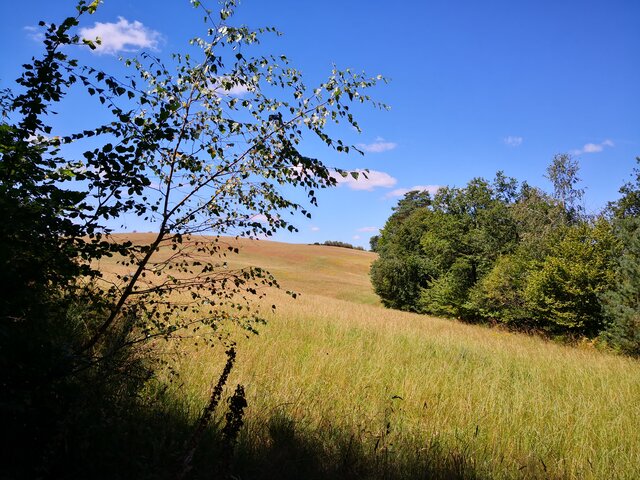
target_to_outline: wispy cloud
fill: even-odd
[[[596,153],[601,152],[607,147],[614,147],[615,145],[613,141],[607,139],[600,143],[589,143],[585,144],[582,148],[574,150],[571,153],[575,155],[578,155],[586,153]]]
[[[28,38],[37,42],[41,42],[45,39],[44,34],[41,29],[41,28],[34,26],[25,26],[24,29],[27,33]]]
[[[355,145],[360,149],[366,152],[371,153],[380,153],[392,150],[397,147],[397,143],[385,141],[385,139],[381,137],[377,137],[373,143],[367,144],[362,143]]]
[[[510,147],[516,147],[520,146],[523,142],[523,137],[519,136],[508,136],[503,139],[504,144]]]
[[[397,183],[397,179],[384,172],[371,170],[367,171],[359,169],[354,171],[358,173],[358,179],[354,178],[350,174],[343,178],[340,174],[334,174],[334,178],[337,180],[338,184],[345,185],[354,190],[360,190],[371,191],[377,188],[391,188]]]
[[[354,240],[359,240],[361,237],[359,235],[355,235],[351,238]]]
[[[365,227],[362,227],[357,229],[358,232],[376,232],[380,229],[378,227],[374,227],[369,226]]]
[[[311,228],[310,226],[310,230],[313,232],[317,232],[320,231],[320,228],[316,226],[312,226]]]
[[[418,185],[408,188],[399,188],[391,191],[386,194],[385,198],[399,197],[404,195],[409,192],[414,191],[425,191],[431,193],[432,195],[436,193],[441,187],[440,185]]]
[[[160,33],[144,26],[141,22],[137,21],[130,22],[123,17],[118,17],[118,21],[104,23],[100,22],[96,22],[92,28],[84,28],[80,29],[80,34],[83,39],[94,41],[99,38],[101,43],[96,45],[95,53],[102,54],[117,54],[123,52],[129,52],[145,48],[154,50],[157,49],[161,37]]]
[[[232,96],[242,96],[246,94],[250,91],[248,87],[244,85],[235,85],[230,88],[224,90],[225,93]]]

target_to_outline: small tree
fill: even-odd
[[[338,152],[348,152],[352,148],[326,134],[327,123],[344,121],[358,129],[347,104],[372,102],[365,92],[378,81],[352,72],[334,69],[329,79],[311,90],[303,82],[301,72],[290,66],[286,56],[249,57],[244,49],[258,42],[262,34],[276,32],[270,28],[253,30],[228,24],[237,2],[227,1],[216,15],[198,2],[191,2],[204,13],[209,25],[206,36],[192,40],[196,52],[174,55],[171,68],[147,53],[125,63],[135,70],[126,80],[115,78],[90,66],[79,66],[58,49],[62,44],[84,43],[93,49],[98,39],[81,39],[68,33],[78,22],[77,18],[66,19],[60,27],[49,26],[46,43],[50,60],[28,68],[21,84],[58,70],[58,90],[78,82],[115,116],[111,123],[53,140],[52,147],[102,135],[105,143],[86,152],[82,161],[71,163],[48,155],[50,171],[58,173],[56,180],[82,181],[84,189],[76,195],[73,211],[61,213],[81,226],[72,238],[86,233],[97,251],[86,253],[85,261],[117,251],[130,272],[109,280],[94,271],[94,278],[103,283],[113,303],[109,313],[82,348],[91,350],[120,318],[132,312],[139,320],[133,342],[160,335],[165,336],[188,326],[214,325],[219,321],[252,319],[246,294],[255,294],[257,285],[275,285],[275,280],[260,269],[229,271],[222,262],[211,259],[227,249],[217,241],[196,239],[198,234],[271,235],[280,228],[295,229],[284,216],[295,211],[310,216],[305,206],[286,197],[286,185],[306,190],[310,204],[316,205],[316,190],[335,185],[340,172],[298,152],[305,132],[315,135]],[[133,214],[155,223],[157,232],[150,244],[140,245],[115,241],[102,221]],[[26,104],[21,98],[34,99],[42,85],[34,85],[29,92],[13,101],[12,110]],[[38,129],[51,134],[50,127],[38,125],[21,131],[22,136],[37,134]],[[96,7],[80,4],[80,13],[91,13]],[[162,246],[172,249],[171,255],[157,255]],[[241,98],[230,93],[235,88],[247,92]],[[190,301],[175,301],[176,294],[186,294]],[[38,117],[34,111],[24,113],[25,118]],[[233,315],[222,306],[232,306]],[[236,308],[242,299],[245,307]]]
[[[605,325],[603,310],[600,296],[614,284],[613,261],[615,253],[615,239],[612,233],[610,224],[604,219],[600,218],[592,224],[585,222],[570,226],[558,232],[557,242],[551,247],[548,256],[528,274],[525,294],[532,316],[538,325],[551,332],[584,335],[592,337],[598,334]]]
[[[193,40],[197,54],[174,56],[173,71],[148,54],[128,63],[149,87],[143,91],[135,82],[110,88],[114,80],[104,79],[107,89],[89,86],[89,92],[110,103],[118,119],[109,133],[118,139],[117,145],[108,144],[85,155],[89,165],[98,172],[89,184],[98,201],[108,200],[103,179],[110,161],[145,173],[141,188],[129,188],[130,204],[123,208],[156,222],[158,231],[150,245],[126,247],[125,264],[133,266],[132,273],[118,278],[119,285],[111,287],[115,307],[84,348],[92,347],[119,317],[130,308],[142,319],[140,338],[168,334],[196,323],[197,327],[234,319],[246,325],[252,316],[247,294],[255,294],[257,285],[275,285],[275,280],[258,268],[232,272],[213,259],[222,250],[218,242],[192,240],[195,234],[269,235],[281,228],[295,229],[284,215],[297,211],[310,216],[304,205],[288,199],[282,188],[289,185],[306,191],[311,204],[316,204],[315,190],[336,185],[336,173],[317,160],[303,156],[298,150],[305,131],[316,136],[338,152],[350,152],[350,147],[330,137],[325,130],[328,123],[344,121],[358,129],[348,105],[351,101],[370,102],[364,91],[377,81],[352,72],[334,70],[327,81],[310,90],[302,81],[302,75],[284,56],[248,57],[241,47],[249,47],[273,29],[256,30],[228,25],[236,1],[226,2],[215,20],[211,10],[203,10],[210,25],[207,36]],[[154,261],[157,250],[169,244],[175,253]],[[189,302],[176,302],[168,294],[185,293],[192,298]],[[241,99],[228,92],[240,88],[247,92]],[[102,74],[88,69],[98,83]],[[122,108],[116,104],[123,97],[127,100]],[[235,313],[226,308],[212,308],[228,305]]]
[[[583,207],[581,203],[584,193],[584,189],[577,187],[581,179],[578,177],[579,167],[579,162],[567,154],[556,154],[553,159],[547,170],[547,178],[551,181],[553,186],[554,196],[561,204],[568,214],[571,219],[577,219],[583,211]]]
[[[68,417],[58,408],[71,394],[70,384],[82,386],[73,391],[100,394],[94,382],[110,373],[132,375],[131,364],[99,370],[118,358],[141,358],[142,350],[128,357],[126,353],[157,338],[179,338],[196,335],[206,341],[214,341],[219,324],[235,322],[250,330],[259,316],[251,300],[264,294],[262,287],[277,285],[276,280],[260,268],[230,270],[223,257],[238,249],[220,239],[221,235],[269,236],[279,229],[295,230],[287,215],[298,212],[309,217],[308,204],[315,205],[317,189],[334,186],[342,172],[300,153],[303,137],[318,136],[329,148],[348,154],[353,148],[328,134],[329,124],[343,122],[360,129],[348,106],[352,103],[374,103],[367,93],[382,77],[369,78],[349,70],[334,69],[328,79],[311,89],[285,56],[250,56],[250,49],[264,34],[277,33],[273,28],[255,29],[229,24],[237,2],[227,0],[216,13],[195,1],[190,2],[204,14],[207,34],[193,40],[190,54],[175,54],[167,62],[146,53],[125,62],[133,74],[123,79],[68,57],[71,45],[95,48],[100,39],[84,39],[74,32],[84,15],[93,13],[100,2],[78,1],[77,14],[57,25],[44,23],[44,56],[26,65],[15,92],[3,91],[0,100],[4,116],[0,131],[0,205],[4,218],[0,238],[3,284],[11,296],[1,304],[0,364],[3,368],[2,408],[8,408],[16,432],[24,426],[20,405],[28,405],[62,425]],[[102,125],[87,125],[80,133],[60,134],[51,122],[53,105],[63,109],[65,94],[79,86],[113,117]],[[106,223],[132,215],[156,225],[151,241],[141,244],[113,235]],[[109,277],[95,268],[95,260],[115,254],[126,272]],[[80,159],[67,159],[65,149],[73,142],[87,149]],[[306,192],[308,202],[293,201],[289,195],[291,187]],[[41,449],[40,444],[18,450]]]

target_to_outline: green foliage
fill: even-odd
[[[624,184],[620,189],[621,198],[616,201],[609,204],[609,208],[615,219],[622,220],[620,219],[635,218],[640,217],[640,156],[636,160],[637,165],[632,174],[633,180]]]
[[[512,254],[500,256],[490,272],[481,279],[474,287],[470,293],[470,299],[471,307],[477,311],[479,316],[486,319],[503,323],[513,328],[525,329],[536,328],[530,313],[524,291],[527,284],[527,276],[532,267],[530,262],[525,257],[523,250],[519,249]]]
[[[521,255],[528,259],[542,261],[548,253],[550,247],[556,240],[558,231],[569,224],[566,211],[560,203],[552,197],[539,189],[523,184],[521,194],[517,202],[510,207],[512,217],[516,224],[518,242],[518,246]]]
[[[602,218],[593,223],[583,222],[556,230],[553,235],[536,245],[544,249],[544,255],[536,254],[528,243],[523,243],[513,254],[499,258],[492,270],[476,286],[473,293],[473,304],[480,310],[482,317],[506,323],[513,328],[542,331],[558,334],[575,334],[593,336],[604,328],[604,318],[599,296],[611,286],[613,281],[612,261],[616,243],[609,223]]]
[[[369,241],[370,247],[370,251],[375,252],[379,251],[378,250],[378,247],[379,235],[373,235],[372,238],[371,236]]]
[[[415,194],[402,200],[381,232],[377,245],[381,257],[372,265],[371,276],[374,288],[386,306],[473,321],[499,322],[515,329],[558,335],[594,337],[606,327],[607,322],[601,298],[614,284],[614,260],[617,256],[618,243],[609,221],[603,217],[592,220],[581,216],[582,189],[578,188],[578,164],[567,155],[556,155],[547,172],[554,186],[554,196],[549,195],[524,183],[519,187],[516,181],[499,172],[491,184],[483,179],[473,179],[463,188],[441,188],[435,196],[417,205]],[[628,184],[623,190],[627,195],[610,210],[618,212],[633,210],[634,188]]]
[[[423,223],[428,220],[430,212],[424,209],[413,208],[402,211],[398,209],[391,217],[382,231],[378,243],[379,258],[373,262],[371,269],[371,279],[375,291],[380,297],[385,306],[405,310],[416,311],[421,288],[425,288],[432,277],[432,263],[421,254],[420,239],[424,228]]]
[[[638,357],[640,353],[640,227],[638,219],[634,218],[618,228],[617,236],[622,245],[622,251],[617,260],[615,275],[616,281],[612,288],[602,296],[606,313],[611,323],[603,334],[603,338],[621,352]]]
[[[583,211],[583,207],[580,203],[584,195],[584,189],[578,188],[580,178],[578,177],[579,165],[577,161],[567,154],[559,154],[554,156],[552,162],[547,169],[547,178],[553,183],[553,191],[554,198],[560,202],[570,219],[577,219]]]
[[[388,307],[403,310],[414,311],[418,309],[417,305],[422,287],[426,286],[425,279],[429,278],[424,259],[418,256],[405,256],[401,257],[385,255],[373,263],[371,269],[371,278],[375,291],[380,297],[383,304]]]
[[[507,179],[500,173],[493,186],[482,179],[473,179],[465,188],[459,189],[446,187],[439,190],[432,199],[428,193],[410,193],[403,199],[381,232],[378,248],[380,256],[372,268],[372,283],[386,305],[402,305],[401,308],[435,314],[459,317],[470,317],[467,302],[470,289],[491,267],[497,257],[512,250],[515,244],[516,226],[514,221],[509,218],[506,206],[512,199],[516,181]],[[405,261],[414,266],[411,270],[412,274],[404,277],[413,281],[411,285],[396,285],[402,276],[395,279],[385,276],[391,271],[401,271],[399,264]],[[389,265],[384,271],[381,267],[373,274],[376,264],[382,265],[392,257],[394,268]],[[412,292],[404,295],[402,302],[393,297],[400,292]]]
[[[437,315],[449,317],[468,317],[467,312],[465,308],[470,288],[473,286],[475,273],[474,266],[468,258],[461,256],[455,259],[444,274],[434,279],[428,284],[427,288],[422,289],[419,303],[421,311]]]
[[[615,240],[612,234],[610,224],[602,218],[593,225],[584,222],[567,228],[559,234],[560,238],[551,248],[550,253],[541,264],[529,272],[525,289],[525,296],[530,307],[532,317],[536,319],[536,323],[555,333],[575,333],[590,336],[595,335],[604,328],[604,318],[601,304],[599,300],[600,295],[612,286],[614,278],[612,266],[615,253]]]
[[[390,217],[387,222],[384,230],[378,237],[376,243],[376,251],[381,251],[385,249],[385,245],[389,244],[391,249],[394,249],[396,231],[414,211],[431,205],[431,197],[429,192],[410,191],[399,201],[397,206],[393,208],[394,213]]]

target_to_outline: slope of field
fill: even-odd
[[[229,263],[268,267],[281,281],[283,288],[302,292],[297,300],[275,291],[267,301],[278,305],[275,314],[264,308],[269,321],[256,336],[240,337],[238,362],[229,385],[245,384],[248,404],[235,473],[243,478],[640,478],[640,362],[599,352],[592,349],[561,346],[532,337],[386,309],[377,304],[368,279],[368,264],[375,258],[374,254],[332,247],[241,241],[242,253]],[[193,347],[180,358],[177,366],[184,382],[175,391],[175,399],[197,416],[221,368],[221,358],[208,349]]]
[[[317,295],[359,303],[378,305],[380,301],[373,291],[369,278],[369,266],[376,257],[374,253],[338,247],[314,245],[297,245],[277,242],[240,239],[230,242],[240,248],[240,255],[228,257],[229,265],[238,267],[254,265],[265,268],[275,275],[283,289],[296,291],[304,295]]]
[[[376,254],[359,250],[328,246],[289,244],[280,242],[251,240],[243,238],[229,238],[223,237],[219,241],[225,252],[227,246],[239,248],[240,254],[227,254],[223,259],[232,269],[254,266],[260,266],[275,275],[283,290],[289,290],[305,295],[320,295],[360,303],[379,305],[379,300],[373,291],[368,275],[371,262],[376,258]],[[114,236],[118,241],[125,238],[135,243],[148,244],[153,241],[153,234],[147,233],[121,235]],[[107,258],[102,261],[100,268],[106,271],[125,273],[126,269],[115,263],[116,258]],[[166,258],[172,251],[168,248],[164,248],[156,255],[161,258]]]

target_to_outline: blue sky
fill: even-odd
[[[346,184],[322,193],[311,220],[298,220],[299,233],[277,235],[278,240],[306,243],[338,239],[367,247],[369,237],[381,228],[401,194],[411,187],[430,188],[440,185],[462,186],[476,175],[492,178],[497,170],[547,189],[544,171],[555,153],[570,152],[580,161],[587,210],[594,212],[616,197],[619,186],[627,179],[640,152],[640,60],[640,2],[633,0],[479,1],[473,0],[404,1],[361,1],[243,0],[235,20],[253,26],[276,26],[285,35],[265,39],[262,49],[287,55],[304,73],[308,84],[320,82],[334,64],[388,77],[391,83],[375,89],[375,96],[391,106],[390,111],[359,110],[362,135],[346,129],[343,137],[367,150],[366,156],[342,156],[319,147],[315,141],[302,146],[302,153],[343,168],[372,170],[368,183]],[[187,39],[202,32],[203,23],[184,0],[106,0],[95,16],[87,18],[87,29],[97,22],[110,25],[110,51],[95,59],[107,69],[117,69],[117,56],[124,47],[133,56],[139,47],[151,48],[161,55],[185,50]],[[23,64],[39,51],[32,28],[40,20],[61,19],[72,11],[72,2],[33,0],[27,9],[9,1],[0,3],[0,40],[5,47],[0,66],[0,88],[10,86]],[[131,229],[138,227],[133,220],[126,226]]]

